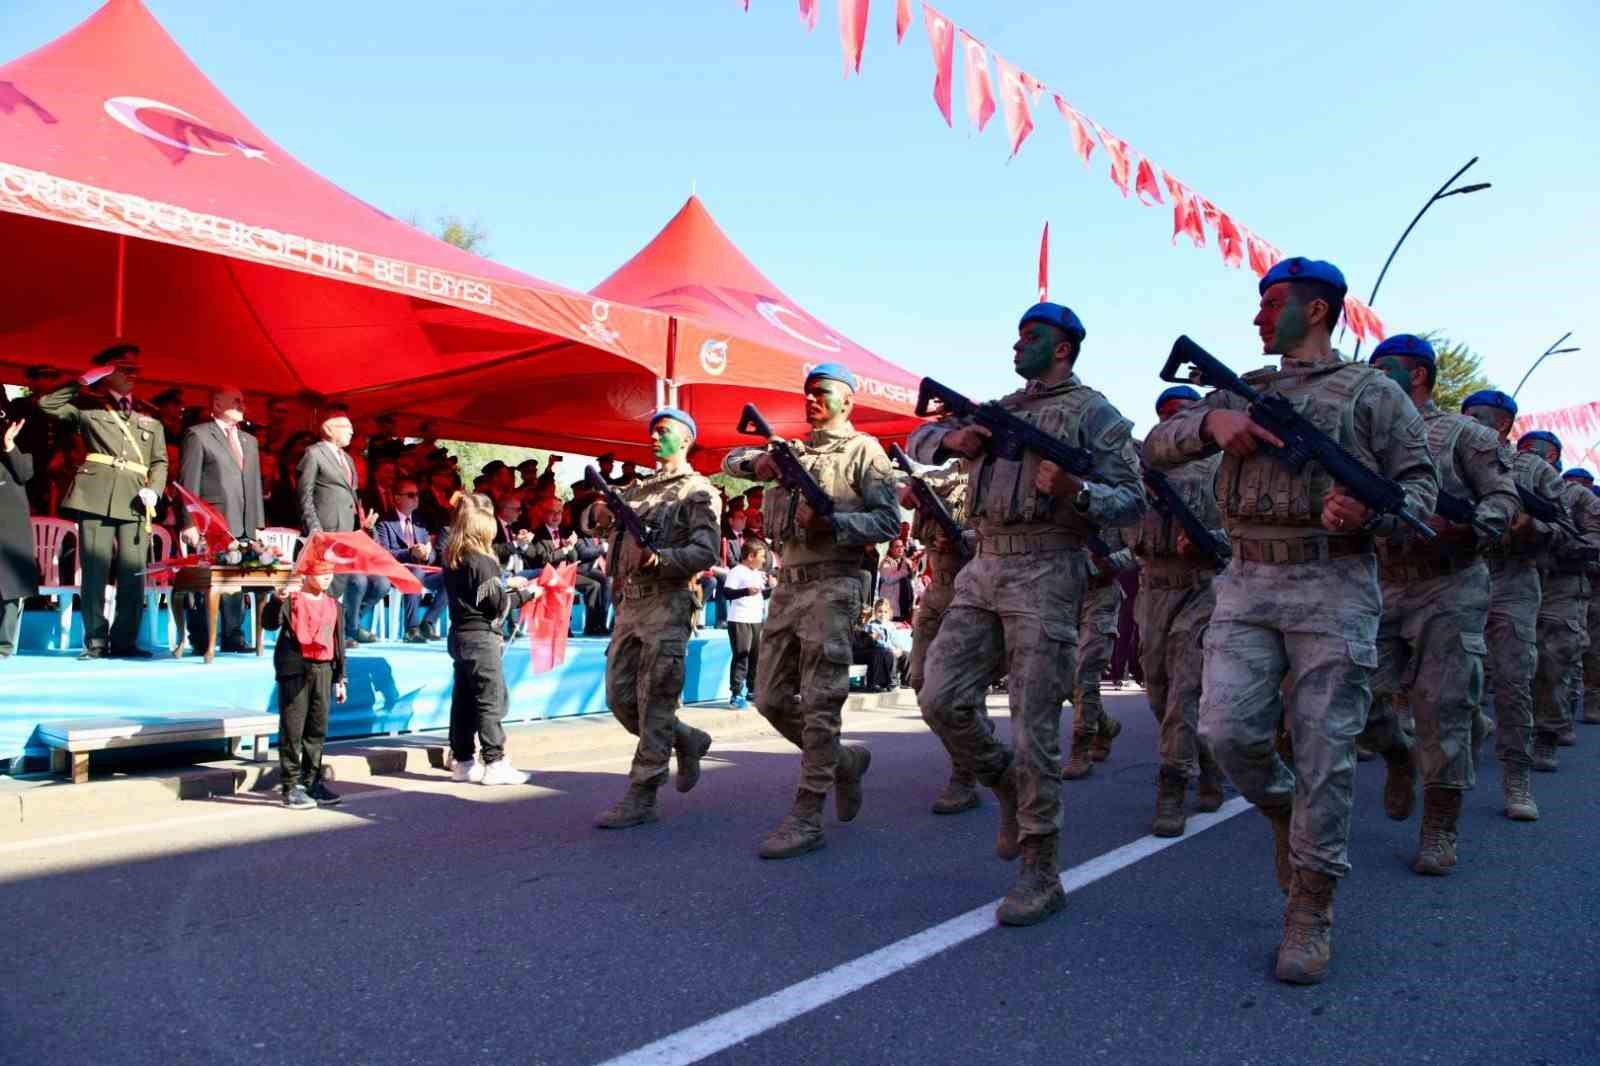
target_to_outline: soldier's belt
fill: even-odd
[[[862,571],[858,564],[849,562],[824,562],[804,565],[781,567],[777,572],[781,584],[794,584],[832,578],[858,575]]]
[[[676,584],[668,582],[643,582],[639,583],[626,583],[623,587],[623,599],[633,601],[641,600],[682,591],[689,591],[689,586],[685,584]]]
[[[1466,571],[1478,565],[1480,558],[1469,553],[1458,557],[1447,556],[1429,557],[1416,556],[1390,559],[1379,566],[1380,580],[1391,582],[1424,581]]]
[[[1201,565],[1192,567],[1176,568],[1171,567],[1159,569],[1147,567],[1141,569],[1141,587],[1155,591],[1167,591],[1197,587],[1209,581],[1216,573],[1215,568]]]
[[[149,472],[148,466],[137,462],[101,453],[90,453],[85,456],[85,461],[113,467],[120,470],[127,470],[141,476],[147,476]]]
[[[1234,541],[1233,556],[1246,562],[1286,565],[1325,561],[1338,558],[1374,554],[1375,546],[1371,537],[1319,537],[1272,539],[1238,539]]]
[[[978,555],[1007,556],[1021,555],[1052,551],[1083,550],[1087,543],[1083,536],[1065,530],[1031,534],[980,534],[978,538]]]

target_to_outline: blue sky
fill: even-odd
[[[280,0],[272,5],[150,0],[148,6],[227,95],[281,146],[353,193],[397,215],[459,213],[487,225],[492,257],[550,280],[588,289],[647,242],[695,186],[712,213],[762,270],[809,311],[890,360],[985,396],[1010,390],[1015,318],[1032,299],[1039,227],[1052,221],[1052,295],[1078,310],[1089,332],[1079,370],[1143,428],[1151,422],[1156,373],[1175,335],[1186,331],[1240,370],[1260,365],[1253,275],[1223,267],[1216,249],[1170,245],[1171,209],[1124,200],[1107,178],[1103,150],[1085,171],[1049,102],[1035,113],[1036,133],[1011,162],[999,116],[980,137],[965,128],[957,57],[956,130],[946,129],[931,100],[932,65],[919,11],[903,46],[893,43],[893,0],[874,0],[862,76],[843,79],[833,0],[823,0],[818,31],[805,33],[793,0],[710,0],[424,4],[398,0]],[[1548,362],[1522,391],[1523,410],[1542,410],[1600,397],[1600,318],[1591,268],[1600,219],[1595,182],[1600,169],[1600,4],[1543,0],[1519,4],[1348,2],[1318,6],[1166,2],[1119,4],[946,0],[942,12],[1287,252],[1333,259],[1364,297],[1394,240],[1421,202],[1469,156],[1483,156],[1469,176],[1495,188],[1435,205],[1392,267],[1376,306],[1392,331],[1440,329],[1479,350],[1494,381],[1509,391],[1539,352],[1567,329],[1587,351]],[[0,7],[0,58],[44,44],[95,9],[84,0],[10,0]]]

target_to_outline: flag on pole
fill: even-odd
[[[1044,225],[1040,245],[1038,271],[1038,302],[1045,302],[1048,298],[1049,230],[1049,224],[1048,219]]]

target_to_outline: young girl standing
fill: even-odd
[[[455,666],[450,728],[454,780],[489,785],[524,785],[529,778],[504,760],[505,734],[500,724],[506,712],[508,695],[503,676],[500,621],[542,591],[523,577],[512,577],[502,585],[501,570],[492,548],[497,528],[494,504],[487,495],[473,494],[461,496],[453,515],[444,554],[451,626],[447,645]],[[474,758],[474,738],[479,748]]]

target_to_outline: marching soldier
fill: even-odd
[[[969,477],[968,516],[977,533],[977,555],[956,577],[953,601],[928,652],[919,705],[960,771],[972,773],[995,793],[1001,817],[995,852],[1004,860],[1024,857],[1019,876],[995,914],[1006,925],[1030,925],[1045,919],[1066,905],[1058,870],[1061,771],[1060,722],[1063,704],[1075,675],[1079,612],[1087,575],[1086,541],[1102,527],[1137,522],[1144,508],[1130,423],[1099,393],[1081,383],[1073,371],[1086,333],[1080,319],[1067,306],[1040,302],[1021,316],[1013,366],[1028,385],[998,401],[1007,412],[1066,443],[1092,452],[1095,480],[1082,480],[1028,450],[1015,460],[990,454],[987,428],[955,416],[917,429],[907,449],[919,462],[940,462],[954,454],[965,458]],[[1002,663],[1007,665],[1013,751],[1008,751],[995,738],[982,711],[988,683]]]
[[[763,529],[783,560],[763,630],[756,705],[765,719],[801,751],[800,783],[791,812],[759,846],[761,858],[788,859],[825,846],[820,811],[828,790],[835,789],[836,813],[841,822],[855,819],[862,802],[862,780],[872,758],[867,747],[840,744],[841,710],[848,695],[852,626],[863,605],[858,563],[863,546],[893,540],[900,528],[893,471],[879,442],[851,425],[856,379],[841,363],[815,365],[805,377],[805,411],[812,430],[803,441],[787,442],[804,469],[835,502],[832,516],[816,515],[796,489],[765,493]],[[764,446],[735,449],[724,461],[725,474],[763,482],[779,481],[779,467]]]
[[[1600,595],[1595,594],[1594,584],[1600,575],[1600,564],[1590,564],[1587,574],[1590,592],[1587,602],[1587,622],[1585,627],[1590,641],[1583,657],[1582,675],[1578,681],[1583,693],[1577,702],[1581,712],[1581,720],[1586,724],[1600,724]],[[1595,479],[1591,472],[1582,468],[1571,468],[1562,475],[1564,479],[1578,482],[1593,494],[1595,490]]]
[[[1200,643],[1215,603],[1214,578],[1221,563],[1191,544],[1178,520],[1153,506],[1127,538],[1130,546],[1113,560],[1122,567],[1139,562],[1139,589],[1134,613],[1140,634],[1140,658],[1148,702],[1159,724],[1159,761],[1156,808],[1151,833],[1161,837],[1182,836],[1186,826],[1184,804],[1189,780],[1197,778],[1197,807],[1204,812],[1216,811],[1223,803],[1223,775],[1208,747],[1197,735],[1203,661]],[[1169,472],[1168,480],[1185,504],[1221,545],[1228,544],[1217,508],[1214,485],[1220,454],[1186,463]],[[1198,391],[1180,384],[1162,392],[1155,405],[1159,421],[1166,422],[1201,400]]]
[[[1425,338],[1396,333],[1377,345],[1369,362],[1404,389],[1423,416],[1428,447],[1438,472],[1440,490],[1472,507],[1472,521],[1459,523],[1436,514],[1428,522],[1437,539],[1424,543],[1407,531],[1378,542],[1383,610],[1378,633],[1378,669],[1372,679],[1373,703],[1364,735],[1389,765],[1383,804],[1390,819],[1405,820],[1414,804],[1414,775],[1423,780],[1423,812],[1418,851],[1412,867],[1419,874],[1448,875],[1456,868],[1456,827],[1464,793],[1475,785],[1473,731],[1484,689],[1485,631],[1491,598],[1491,578],[1480,550],[1497,544],[1521,509],[1508,459],[1495,432],[1469,417],[1439,409],[1432,398],[1436,380],[1435,350]],[[1400,725],[1394,699],[1401,690],[1408,692],[1415,733],[1414,746]]]
[[[1292,471],[1260,448],[1283,443],[1253,420],[1242,397],[1218,388],[1192,408],[1153,428],[1144,447],[1149,464],[1167,470],[1223,450],[1215,492],[1233,548],[1229,568],[1215,580],[1216,604],[1205,639],[1199,731],[1236,787],[1272,823],[1278,880],[1288,899],[1275,973],[1286,983],[1314,983],[1324,979],[1331,952],[1334,887],[1349,872],[1348,845],[1355,772],[1354,740],[1367,718],[1381,606],[1373,537],[1389,533],[1396,522],[1346,493],[1317,462]],[[1253,372],[1243,379],[1258,391],[1290,401],[1301,415],[1375,470],[1401,484],[1412,513],[1431,514],[1438,486],[1420,416],[1408,397],[1379,370],[1341,360],[1330,335],[1343,309],[1347,284],[1333,264],[1296,257],[1276,263],[1259,282],[1260,306],[1255,319],[1266,352],[1281,356],[1281,365]],[[1272,745],[1281,716],[1292,739],[1296,768],[1291,770]],[[1294,683],[1290,704],[1286,709],[1279,688],[1286,679]]]
[[[80,659],[152,657],[137,646],[144,603],[144,572],[149,559],[151,517],[165,488],[168,464],[165,433],[153,409],[132,397],[139,371],[138,347],[120,343],[94,356],[90,370],[40,399],[40,410],[72,426],[82,437],[87,453],[60,508],[63,515],[78,520],[83,602],[84,646]],[[115,572],[116,587],[115,624],[109,627],[105,615],[106,585]]]
[[[1115,528],[1107,528],[1100,537],[1104,547],[1110,549],[1109,557],[1091,553],[1088,574],[1078,616],[1078,640],[1077,663],[1071,696],[1074,716],[1073,737],[1068,759],[1062,770],[1063,779],[1074,780],[1090,776],[1095,763],[1108,760],[1114,738],[1121,732],[1120,722],[1104,710],[1101,685],[1118,637],[1118,624],[1124,598],[1123,590],[1117,579],[1118,568],[1111,560],[1123,550],[1123,538]]]
[[[917,511],[913,520],[912,538],[925,545],[928,582],[913,616],[910,685],[914,692],[920,692],[924,682],[927,653],[953,598],[955,578],[966,561],[958,545],[951,545],[937,522]],[[920,477],[944,503],[957,522],[963,522],[968,480],[965,469],[957,462],[923,471]],[[930,807],[934,814],[947,815],[974,809],[980,805],[975,775],[952,764],[949,782]],[[901,486],[900,492],[901,507],[915,510],[915,499],[909,487]],[[980,703],[980,712],[987,723],[987,714]]]
[[[716,561],[720,545],[720,500],[714,484],[690,467],[687,456],[698,431],[693,417],[671,406],[653,412],[649,424],[659,468],[652,475],[621,490],[622,499],[657,536],[654,548],[645,548],[611,516],[603,499],[592,505],[597,525],[615,527],[610,552],[617,603],[613,634],[607,650],[606,693],[611,712],[628,731],[639,737],[625,797],[595,818],[599,828],[620,829],[656,820],[656,792],[666,779],[670,755],[677,754],[676,790],[687,793],[700,777],[700,761],[712,745],[709,734],[678,721],[676,714],[684,685],[686,651],[695,605],[691,582]]]

